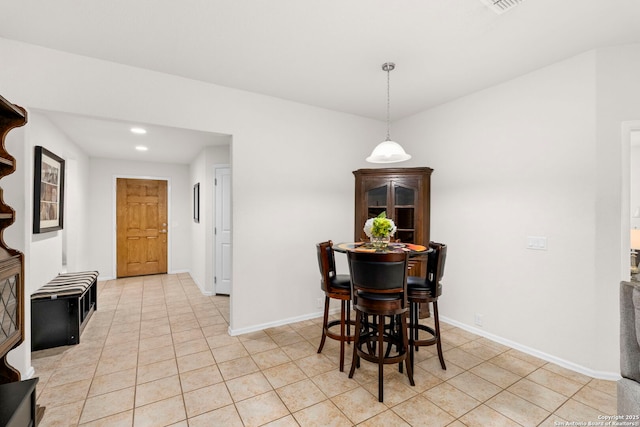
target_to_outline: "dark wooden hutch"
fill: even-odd
[[[21,344],[24,340],[24,261],[22,253],[7,246],[4,240],[4,230],[15,221],[15,211],[4,203],[4,193],[0,187],[0,425],[12,426],[35,425],[35,406],[37,378],[21,381],[20,372],[7,363],[7,353]],[[5,150],[5,137],[10,130],[25,125],[27,121],[27,115],[24,109],[9,102],[0,95],[0,179],[16,171],[16,160]]]
[[[426,167],[416,167],[414,168],[394,168],[360,169],[353,172],[355,176],[355,241],[368,240],[362,228],[367,219],[375,217],[383,211],[395,222],[397,229],[393,239],[406,243],[412,243],[427,246],[430,240],[430,179],[433,169]],[[411,261],[412,265],[410,274],[420,276],[425,274],[424,260]]]

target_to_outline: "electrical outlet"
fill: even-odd
[[[483,315],[478,313],[476,313],[474,317],[474,321],[475,325],[482,327],[483,325]]]
[[[319,297],[321,298],[317,298],[316,302],[317,308],[321,308],[323,307],[324,299],[324,298]]]
[[[527,239],[527,249],[542,250],[547,250],[547,237],[541,236],[528,236]]]

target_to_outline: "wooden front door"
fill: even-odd
[[[167,273],[167,181],[157,180],[131,179],[117,178],[117,199],[116,203],[117,219],[117,277],[123,277]]]

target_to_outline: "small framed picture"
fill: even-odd
[[[64,205],[64,187],[65,161],[58,156],[40,146],[35,146],[35,153],[34,183],[33,232],[35,234],[44,233],[63,229]]]
[[[200,183],[196,183],[193,188],[193,216],[194,222],[199,223],[200,213]]]

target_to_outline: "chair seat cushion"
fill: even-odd
[[[331,278],[331,286],[348,290],[350,289],[350,275],[344,274],[338,274]]]

